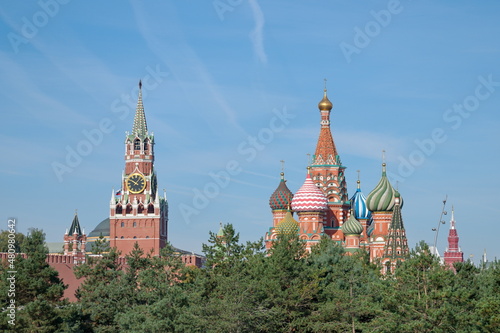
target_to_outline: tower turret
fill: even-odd
[[[342,226],[342,231],[345,236],[345,248],[348,253],[352,253],[360,248],[360,236],[364,230],[363,226],[355,217],[355,212],[351,209],[350,215],[346,222]]]
[[[409,251],[401,210],[400,200],[401,196],[397,190],[394,195],[394,204],[392,217],[385,243],[383,258],[382,262],[387,273],[389,269],[393,272],[398,261],[402,261],[409,255]]]
[[[330,115],[333,105],[328,98],[325,79],[324,95],[318,106],[321,118],[320,123],[320,132],[316,147],[315,153],[312,158],[311,165],[311,177],[316,186],[324,193],[328,200],[328,210],[326,216],[325,226],[332,237],[340,241],[343,238],[339,228],[347,217],[350,207],[347,191],[347,187],[344,173],[345,167],[343,166],[335,145],[330,126]]]
[[[122,174],[122,194],[120,200],[111,199],[110,208],[110,247],[116,247],[124,256],[132,250],[135,242],[148,254],[151,250],[154,255],[159,255],[160,249],[165,246],[167,239],[168,210],[166,200],[158,200],[158,193],[156,173],[154,166],[154,135],[148,131],[142,96],[142,84],[140,80],[137,104],[131,133],[126,133],[125,144],[125,168]]]
[[[275,227],[284,217],[290,206],[293,196],[292,192],[289,189],[286,184],[286,181],[284,177],[284,172],[281,172],[280,175],[281,178],[278,186],[271,196],[269,200],[269,204],[273,214],[273,227]]]
[[[328,209],[328,203],[327,199],[323,193],[313,182],[310,175],[311,168],[309,167],[304,183],[294,196],[291,205],[292,209],[297,213],[300,226],[300,238],[306,241],[306,248],[309,252],[312,246],[318,243],[324,233],[324,228],[326,213]]]
[[[351,208],[353,212],[356,219],[360,222],[363,227],[363,231],[360,238],[360,242],[365,246],[367,245],[367,229],[371,221],[371,213],[367,206],[366,200],[367,200],[361,190],[359,176],[359,169],[358,172],[357,189],[351,199]]]
[[[458,262],[462,262],[464,261],[463,257],[463,253],[459,247],[458,243],[459,241],[459,237],[456,228],[456,222],[454,216],[454,208],[452,205],[452,212],[451,216],[449,233],[448,238],[448,247],[444,253],[444,261],[447,266],[453,269],[453,263]]]
[[[81,263],[85,262],[85,248],[87,239],[87,235],[82,231],[76,209],[75,214],[70,227],[69,230],[67,229],[64,236],[64,255],[72,255],[75,259],[75,263]]]
[[[370,235],[369,241],[370,245],[370,260],[372,261],[376,258],[382,258],[386,240],[389,230],[389,226],[391,222],[393,210],[395,205],[395,195],[396,191],[389,182],[386,172],[386,165],[385,161],[382,165],[382,175],[380,181],[372,191],[368,195],[366,201],[367,207],[372,212],[373,228],[370,224],[368,231]],[[399,196],[398,201],[402,207],[402,198]]]

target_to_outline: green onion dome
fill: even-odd
[[[351,209],[351,213],[350,216],[347,221],[343,224],[341,228],[342,232],[346,235],[360,235],[363,231],[363,227],[359,221],[355,218],[354,213]]]
[[[392,186],[389,181],[386,174],[386,165],[384,162],[382,165],[382,176],[377,186],[368,194],[366,202],[367,206],[370,211],[392,211],[394,207],[395,203],[395,196],[396,190]]]
[[[299,224],[293,217],[290,211],[287,211],[284,218],[277,224],[276,229],[277,233],[279,234],[286,235],[296,235],[299,231]]]

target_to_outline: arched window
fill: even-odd
[[[139,139],[135,139],[134,144],[134,150],[140,150],[140,141]]]
[[[134,236],[133,239],[136,239],[138,237]]]
[[[135,222],[133,222],[133,227],[136,227],[137,225],[137,223]]]
[[[124,239],[124,236],[119,237],[122,239]]]
[[[149,236],[146,236],[146,239],[149,239]]]
[[[123,222],[121,222],[121,227],[124,227],[125,225],[125,223]]]
[[[148,150],[149,142],[148,140],[145,140],[144,145],[144,150],[147,151]]]

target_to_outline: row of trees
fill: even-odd
[[[43,244],[43,232],[32,230],[23,240],[23,251],[29,255],[26,259],[17,258],[18,308],[16,331],[33,332],[500,332],[500,262],[495,262],[481,270],[469,262],[456,264],[456,274],[440,265],[438,258],[430,254],[427,246],[423,242],[413,250],[408,259],[399,266],[394,275],[381,276],[379,267],[370,263],[366,254],[362,252],[347,257],[342,247],[324,238],[310,254],[305,251],[303,243],[295,237],[283,236],[278,239],[269,253],[265,252],[262,241],[239,243],[239,236],[231,225],[225,225],[223,237],[211,233],[207,244],[202,245],[207,259],[205,267],[201,269],[184,266],[178,254],[169,246],[163,249],[161,257],[146,256],[137,245],[127,257],[128,267],[120,267],[116,260],[119,255],[113,248],[101,258],[78,267],[75,274],[86,279],[78,291],[78,303],[69,303],[61,299],[64,288],[55,271],[45,263],[46,249]],[[0,287],[1,308],[6,308],[6,267],[2,267]],[[0,317],[0,328],[9,329],[6,316]]]

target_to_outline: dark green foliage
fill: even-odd
[[[110,248],[109,243],[104,237],[101,233],[98,239],[95,240],[92,245],[92,253],[98,255],[109,252]]]
[[[302,241],[292,236],[279,236],[268,252],[264,251],[263,241],[239,243],[239,235],[231,225],[225,225],[219,235],[211,233],[207,244],[202,245],[208,264],[203,268],[185,267],[178,253],[169,245],[156,257],[144,253],[137,244],[126,258],[128,264],[122,265],[116,250],[98,246],[101,255],[76,268],[76,275],[85,279],[77,294],[80,301],[70,304],[60,300],[64,287],[53,270],[44,261],[47,250],[43,244],[44,234],[34,229],[24,240],[22,247],[28,254],[27,259],[16,258],[19,269],[19,284],[24,289],[17,299],[26,306],[17,313],[17,331],[24,332],[420,332],[500,332],[500,262],[494,262],[479,268],[468,262],[454,264],[455,272],[443,266],[437,257],[433,256],[425,243],[419,244],[410,254],[406,261],[400,262],[394,274],[382,275],[380,266],[369,262],[369,257],[364,249],[348,255],[341,245],[327,238],[323,239],[308,254]],[[6,267],[4,262],[0,291],[4,296]],[[1,328],[8,328],[5,315],[0,320]],[[4,307],[7,299],[1,299]]]
[[[15,330],[19,332],[53,332],[59,330],[63,321],[60,308],[66,304],[61,298],[66,287],[58,277],[58,272],[45,262],[48,250],[45,244],[45,234],[40,230],[32,228],[24,239],[20,250],[26,254],[26,259],[19,255],[15,259],[15,296],[8,297],[9,287],[6,279],[12,275],[12,269],[3,263],[0,273],[0,307],[5,308],[10,300],[14,298],[16,307]],[[14,328],[8,324],[6,315],[2,315],[0,321],[0,329],[7,330]]]
[[[9,243],[8,243],[10,231],[8,230],[2,230],[0,233],[0,252],[8,252],[9,248]],[[16,232],[14,237],[15,241],[13,244],[14,246],[15,253],[20,253],[25,237],[25,235],[19,232]]]

